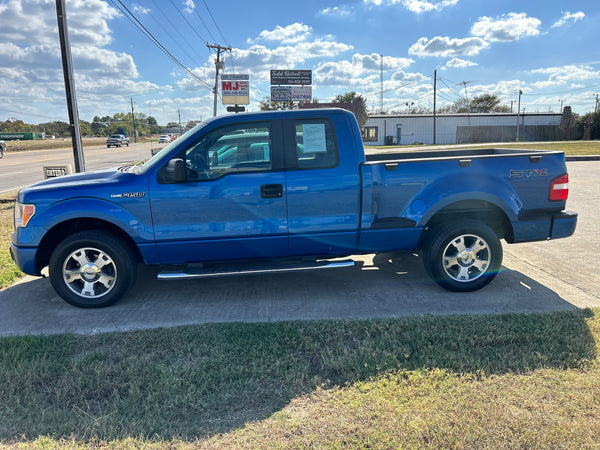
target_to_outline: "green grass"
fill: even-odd
[[[13,212],[14,202],[9,202],[7,203],[0,203],[0,288],[4,288],[9,286],[18,278],[22,275],[12,260],[9,249],[10,247],[10,236],[13,230]]]
[[[180,448],[399,448],[447,447],[468,448],[580,448],[597,446],[600,438],[600,365],[598,359],[600,328],[600,310],[515,315],[405,318],[388,320],[296,322],[252,324],[230,323],[86,336],[13,337],[0,339],[0,443],[33,448],[43,447]]]
[[[0,337],[0,444],[31,448],[197,448],[435,448],[594,448],[600,446],[600,309],[528,315],[429,317],[367,321],[333,321],[251,324],[219,324],[90,336]],[[12,204],[0,204],[0,286],[6,287],[20,274],[9,257],[8,244],[12,226]]]

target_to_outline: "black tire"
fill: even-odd
[[[83,308],[97,308],[109,306],[118,301],[134,283],[137,269],[137,263],[132,251],[121,239],[110,233],[102,231],[83,231],[68,237],[59,244],[51,255],[49,266],[50,281],[57,294],[67,302],[75,306]]]
[[[484,223],[473,220],[465,220],[460,222],[452,222],[448,224],[443,224],[429,231],[429,237],[426,242],[423,252],[424,265],[428,273],[434,281],[447,290],[458,292],[468,292],[477,290],[482,288],[492,281],[501,267],[503,252],[501,243],[495,232]]]

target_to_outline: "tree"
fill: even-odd
[[[560,129],[564,131],[566,136],[566,140],[571,140],[571,131],[576,125],[576,120],[572,112],[571,106],[564,106],[562,115],[561,120],[559,125]]]
[[[439,109],[438,112],[443,113],[480,113],[503,112],[510,112],[510,108],[504,105],[500,105],[501,101],[496,95],[490,94],[484,94],[475,97],[469,101],[465,98],[460,98],[451,104]]]
[[[470,105],[470,112],[477,113],[502,112],[510,112],[510,108],[506,106],[500,105],[501,101],[496,95],[488,94],[483,94],[483,95],[475,97],[471,100]]]
[[[332,103],[352,103],[354,107],[354,114],[360,127],[364,127],[367,122],[369,117],[368,115],[366,102],[362,96],[357,94],[355,91],[353,91],[337,95]]]
[[[258,103],[260,104],[259,109],[260,111],[279,110],[287,109],[289,105],[289,101],[271,101],[270,96],[266,96]]]

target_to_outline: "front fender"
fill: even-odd
[[[98,219],[112,224],[121,229],[131,237],[134,242],[139,243],[150,242],[154,240],[152,223],[149,211],[148,199],[119,199],[122,204],[96,198],[75,198],[57,202],[38,212],[34,216],[26,227],[18,229],[17,244],[23,247],[34,247],[38,245],[48,231],[64,222],[75,219]]]

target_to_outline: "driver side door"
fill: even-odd
[[[167,165],[158,171],[158,177],[151,177],[150,188],[152,212],[157,250],[161,263],[166,264],[282,256],[288,253],[288,229],[281,125],[279,121],[264,121],[227,125],[205,132],[180,152],[177,157],[184,161],[186,170],[185,181],[164,183],[161,170],[167,170]]]

